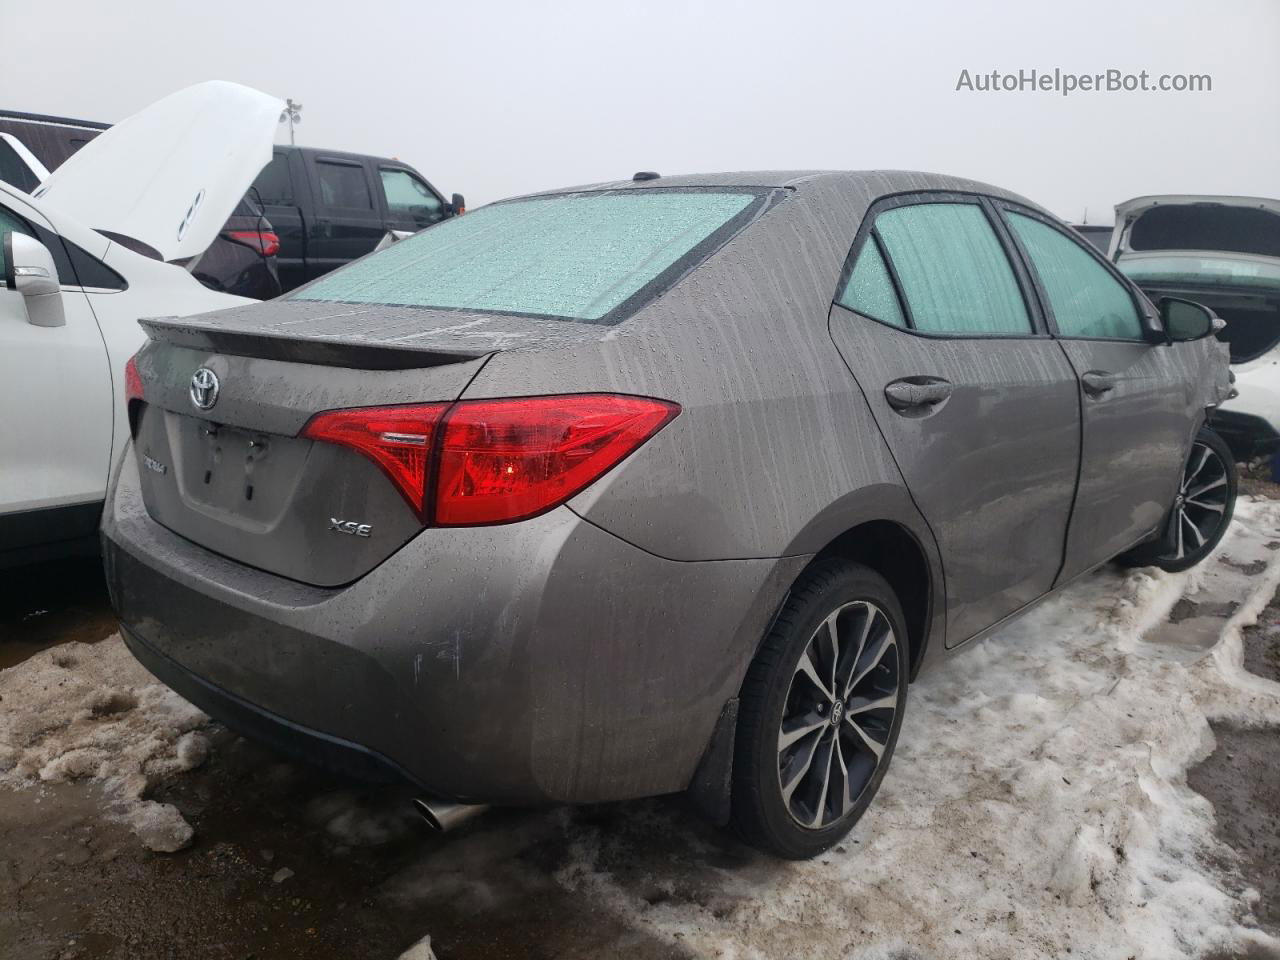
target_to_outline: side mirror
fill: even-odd
[[[26,304],[28,323],[43,327],[59,327],[65,325],[65,315],[61,296],[60,283],[52,255],[45,245],[36,239],[21,233],[10,231],[3,234],[3,253],[6,287],[22,294]]]
[[[1211,310],[1195,302],[1173,297],[1164,297],[1158,303],[1161,320],[1170,341],[1177,342],[1196,340],[1205,337],[1219,329],[1221,322]]]
[[[453,193],[451,199],[452,212],[456,215],[460,215],[466,213],[466,204],[464,196],[459,193]]]

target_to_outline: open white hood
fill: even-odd
[[[269,162],[283,101],[248,87],[226,81],[209,81],[175,92],[104,131],[56,169],[33,193],[89,227],[134,238],[155,249],[166,262],[194,256],[208,248],[262,168]]]

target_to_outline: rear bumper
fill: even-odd
[[[530,521],[501,527],[425,531],[360,580],[342,588],[313,588],[224,559],[177,536],[149,518],[139,495],[135,457],[124,458],[103,514],[103,546],[109,588],[132,651],[160,679],[217,718],[278,748],[363,776],[402,775],[432,794],[457,800],[502,803],[595,802],[678,791],[688,786],[725,702],[735,696],[756,644],[805,558],[687,563],[659,559],[597,528],[563,507]]]
[[[149,644],[126,626],[121,631],[125,644],[138,661],[163,683],[209,715],[242,735],[288,755],[335,772],[372,782],[413,781],[412,776],[392,761],[360,745],[307,728],[263,709],[199,677]]]

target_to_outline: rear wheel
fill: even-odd
[[[747,842],[787,858],[802,859],[817,855],[848,833],[870,803],[886,771],[900,728],[907,687],[906,631],[899,603],[885,579],[862,565],[831,561],[815,567],[798,583],[748,671],[741,695],[733,775],[732,809],[735,826]]]
[[[1171,511],[1165,536],[1156,544],[1141,546],[1121,557],[1121,562],[1129,566],[1154,565],[1170,572],[1183,571],[1201,562],[1214,550],[1224,535],[1232,517],[1237,490],[1237,480],[1234,458],[1222,438],[1210,429],[1202,427],[1193,443]]]

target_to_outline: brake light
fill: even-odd
[[[130,357],[125,366],[125,389],[126,407],[134,400],[141,400],[143,396],[143,383],[137,365],[136,355]]]
[[[527,519],[559,505],[590,485],[660,430],[681,411],[677,404],[648,398],[618,395],[580,394],[395,407],[348,409],[317,414],[301,431],[304,437],[344,445],[365,455],[381,467],[425,523],[441,526],[490,525]]]
[[[428,460],[438,423],[448,404],[359,408],[326,412],[315,415],[304,427],[301,435],[311,439],[346,446],[366,456],[383,470],[418,514],[425,519],[425,493],[428,474]]]
[[[235,242],[248,246],[264,256],[273,256],[278,254],[280,247],[279,235],[271,231],[245,230],[229,230],[222,233],[224,237]]]
[[[440,446],[434,520],[437,525],[477,525],[511,522],[543,513],[580,492],[655,434],[680,411],[677,405],[647,398],[607,395],[575,395],[457,403],[447,415]]]

